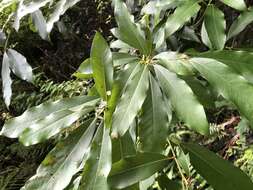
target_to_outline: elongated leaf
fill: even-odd
[[[122,136],[122,137],[117,139],[113,139],[112,144],[113,145],[112,152],[112,161],[113,163],[125,158],[136,155],[136,147],[129,131]]]
[[[96,129],[96,119],[92,122],[89,120],[81,126],[67,138],[64,140],[59,142],[56,146],[47,156],[38,169],[36,175],[31,178],[25,185],[21,190],[35,190],[33,189],[42,190],[62,190],[70,183],[72,176],[76,173],[81,169],[80,167],[85,161],[87,159],[90,148],[89,147],[91,143],[94,133]],[[87,130],[87,126],[89,126]]]
[[[178,7],[172,15],[168,17],[165,27],[166,29],[166,37],[170,36],[171,35],[178,30],[195,15],[200,10],[200,6],[198,5],[198,1],[194,0],[187,0],[183,5]]]
[[[2,29],[0,29],[0,46],[4,46],[5,40],[6,42],[6,35]]]
[[[84,104],[88,107],[92,106],[94,107],[98,101],[95,97],[81,96],[77,97],[70,98],[64,99],[63,99],[59,101],[53,102],[44,103],[38,106],[29,109],[20,116],[12,119],[6,122],[2,129],[1,134],[10,138],[15,138],[19,137],[24,130],[32,126],[43,119],[47,117],[47,115],[50,120],[50,114],[52,114],[56,112],[67,110],[72,110],[70,109]]]
[[[139,59],[138,57],[131,55],[127,53],[124,53],[117,52],[113,53],[113,62],[114,66],[122,66],[126,64],[138,61]]]
[[[252,114],[253,116],[253,102],[251,99],[253,92],[253,86],[243,77],[237,73],[231,68],[224,64],[218,61],[213,59],[203,58],[193,58],[192,60],[195,68],[200,72],[202,76],[206,78],[209,83],[213,86],[216,87],[220,94],[224,97],[232,102],[238,107],[240,112],[253,124]]]
[[[164,92],[168,96],[173,108],[176,112],[180,119],[182,119],[189,127],[202,134],[209,134],[209,129],[208,124],[203,106],[199,103],[197,99],[193,93],[191,89],[183,80],[179,78],[173,73],[169,71],[161,66],[157,65],[155,65],[155,70],[161,86]]]
[[[86,114],[94,109],[94,107],[89,106],[91,107],[89,107],[85,109],[83,107],[77,108],[79,109],[74,111],[68,110],[64,110],[50,114],[50,115],[42,119],[37,121],[23,131],[24,132],[20,135],[19,140],[26,146],[28,146],[36,144],[50,138],[51,137],[55,135],[65,128],[68,127],[80,118],[81,116]]]
[[[18,32],[20,25],[20,20],[25,16],[38,10],[42,7],[46,5],[48,3],[52,1],[50,0],[40,0],[29,2],[27,4],[27,2],[23,0],[19,0],[19,2],[17,10],[15,14],[15,20],[13,26]]]
[[[159,154],[151,153],[140,153],[135,156],[126,158],[117,162],[113,164],[112,169],[110,173],[108,181],[111,186],[118,189],[121,189],[134,184],[149,177],[155,173],[161,170],[169,164],[170,160],[169,158]]]
[[[169,70],[178,74],[179,75],[193,75],[194,73],[192,70],[191,65],[190,65],[186,55],[177,53],[178,52],[167,51],[169,52],[163,52],[155,56],[154,58],[159,60],[158,63],[159,64],[163,66]]]
[[[128,80],[125,88],[117,106],[115,110],[115,112],[112,119],[112,136],[114,137],[123,136],[130,126],[136,116],[142,105],[146,97],[146,93],[148,89],[149,84],[148,81],[148,74],[149,72],[147,66],[141,64],[137,64],[139,65],[133,71],[134,75],[132,74],[130,79]]]
[[[14,74],[18,76],[20,78],[29,82],[32,82],[33,78],[32,69],[30,65],[27,62],[26,58],[22,55],[16,51],[12,49],[8,49],[7,52],[7,53],[9,60],[10,67]]]
[[[101,189],[105,190],[110,189],[107,183],[107,176],[108,176],[111,169],[111,153],[112,149],[111,141],[109,133],[109,128],[104,127],[102,122],[97,132],[91,147],[90,155],[88,159],[85,164],[84,170],[82,175],[82,179],[79,188],[80,190],[84,189],[101,190]]]
[[[152,152],[163,153],[167,142],[168,132],[169,123],[172,116],[168,117],[167,110],[170,110],[170,107],[166,106],[165,100],[158,84],[155,80],[151,74],[149,75],[150,87],[147,97],[143,105],[143,109],[142,115],[140,119],[139,130],[139,140],[140,150],[146,152]]]
[[[120,0],[115,0],[115,5],[114,10],[115,16],[118,26],[118,31],[119,39],[131,46],[135,48],[140,50],[142,54],[148,55],[150,52],[150,50],[146,41],[145,38],[141,32],[137,27],[137,26],[131,19],[132,16],[130,14],[125,4]]]
[[[111,89],[113,78],[113,67],[112,54],[108,45],[106,41],[102,36],[102,35],[97,32],[93,40],[91,51],[91,61],[93,73],[93,78],[94,76],[95,83],[97,90],[102,98],[107,101],[107,93],[111,91]]]
[[[253,184],[249,177],[238,168],[237,168],[227,161],[224,160],[219,157],[212,152],[207,149],[204,148],[199,145],[191,143],[187,143],[189,144],[183,144],[183,146],[189,153],[191,162],[195,169],[206,179],[208,183],[210,183],[215,190],[222,190],[226,189],[235,190],[249,190],[253,189]]]
[[[190,87],[194,93],[197,97],[197,98],[204,107],[210,108],[214,108],[215,106],[215,97],[211,89],[210,85],[205,85],[201,83],[201,81],[196,78],[192,77],[181,77]]]
[[[54,25],[60,18],[60,16],[64,14],[68,9],[72,7],[80,1],[81,0],[70,0],[72,1],[65,0],[61,0],[59,1],[58,1],[53,12],[49,17],[47,24],[47,32],[49,33],[52,29]]]
[[[11,100],[12,92],[11,86],[12,84],[12,80],[10,76],[10,72],[11,72],[9,67],[10,67],[9,63],[9,59],[7,53],[5,52],[3,56],[2,67],[1,73],[2,81],[2,88],[3,96],[5,104],[7,107],[8,108],[10,104]]]
[[[226,37],[225,30],[226,25],[223,12],[217,8],[213,5],[208,5],[208,7],[205,13],[204,22],[205,27],[210,41],[212,45],[213,49],[218,50],[222,50],[224,47],[226,41]]]
[[[220,0],[220,1],[229,6],[240,11],[246,10],[247,8],[246,4],[245,4],[244,0],[235,0],[237,1],[231,0]]]
[[[196,56],[201,57],[210,58],[215,59],[227,65],[232,68],[244,77],[249,81],[253,83],[253,66],[252,68],[253,62],[253,53],[244,51],[236,51],[224,50],[222,51],[210,51],[202,53],[195,54]]]
[[[208,49],[213,49],[212,44],[213,43],[211,43],[206,30],[205,23],[203,22],[201,29],[201,38],[203,43],[208,47],[210,48]]]
[[[77,73],[72,74],[76,77],[82,79],[87,79],[92,77],[93,76],[93,72],[90,58],[87,59],[83,62],[82,62],[80,66],[76,72]]]
[[[43,16],[42,12],[39,10],[36,11],[31,14],[31,15],[33,22],[42,39],[47,40],[48,40],[48,33],[46,29],[47,25],[46,27],[47,24],[45,18]]]
[[[241,14],[233,23],[230,28],[228,34],[228,39],[229,39],[237,35],[245,29],[247,25],[248,25],[253,22],[253,8],[249,9],[249,10],[242,13]]]

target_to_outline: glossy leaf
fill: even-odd
[[[106,128],[102,123],[99,127],[98,131],[97,131],[92,144],[90,154],[88,159],[85,164],[80,185],[79,188],[80,190],[84,189],[101,190],[101,189],[105,190],[110,189],[107,183],[107,176],[108,176],[111,169],[111,147],[112,149],[111,141],[109,133],[109,128]]]
[[[8,49],[7,52],[7,53],[9,60],[10,67],[14,74],[20,78],[29,82],[32,82],[33,78],[32,69],[30,65],[27,62],[26,58],[22,55],[16,51],[12,49]]]
[[[41,11],[39,10],[36,11],[31,14],[31,15],[33,22],[42,39],[47,40],[48,40],[48,33],[46,29],[47,25],[46,27],[47,24],[45,19]]]
[[[201,39],[204,44],[208,47],[210,48],[208,49],[213,49],[212,44],[213,43],[211,43],[206,30],[205,23],[203,22],[201,29]]]
[[[107,96],[108,94],[111,90],[113,79],[113,65],[112,54],[108,45],[106,41],[102,36],[102,35],[97,32],[93,40],[91,51],[91,63],[93,72],[93,76],[95,81],[95,83],[97,90],[101,97],[105,100],[107,100]]]
[[[26,146],[28,146],[36,144],[50,138],[51,137],[57,134],[67,127],[68,127],[80,118],[81,116],[86,114],[95,109],[91,106],[89,107],[84,109],[83,107],[78,108],[78,109],[73,111],[69,110],[64,110],[53,113],[46,117],[42,119],[37,121],[24,130],[20,136],[19,137],[20,142],[21,142]]]
[[[228,39],[229,39],[237,35],[245,29],[249,24],[253,22],[253,8],[250,8],[248,11],[242,12],[240,16],[234,21],[229,30],[228,35]]]
[[[158,64],[159,64],[171,71],[174,72],[179,75],[193,75],[194,73],[191,68],[192,66],[190,65],[186,55],[175,52],[169,51],[167,52],[163,52],[155,56],[154,59],[158,59]]]
[[[195,54],[196,56],[201,57],[210,58],[215,59],[223,63],[232,68],[244,77],[249,81],[253,83],[253,66],[252,68],[253,60],[253,53],[244,51],[238,51],[232,50],[234,51],[228,50],[224,50],[222,51],[210,51],[202,53],[199,53]]]
[[[253,102],[250,97],[253,93],[253,86],[243,77],[236,72],[231,68],[224,64],[216,60],[207,58],[193,58],[192,60],[194,66],[209,83],[218,90],[221,95],[235,104],[238,108],[242,115],[243,115],[253,124],[252,114],[253,116]]]
[[[147,66],[140,64],[138,64],[138,65],[134,70],[127,82],[122,94],[122,95],[116,108],[112,120],[112,137],[116,138],[119,136],[123,136],[130,126],[136,116],[142,105],[146,97],[146,93],[148,89],[149,84],[148,81],[148,76],[149,72]]]
[[[51,32],[52,29],[54,25],[60,18],[60,16],[64,14],[68,9],[72,7],[80,1],[81,0],[70,0],[72,1],[65,0],[62,0],[58,1],[55,5],[54,11],[51,14],[48,19],[47,24],[47,31],[48,33]]]
[[[131,55],[127,53],[124,53],[116,52],[114,53],[113,54],[113,62],[114,66],[122,66],[126,64],[134,62],[138,62],[139,58],[135,56]]]
[[[213,5],[208,5],[206,12],[205,11],[204,23],[208,37],[212,45],[213,49],[218,50],[222,50],[224,47],[226,41],[226,37],[225,30],[226,25],[223,12]]]
[[[5,52],[3,56],[2,65],[1,73],[2,81],[2,89],[4,101],[6,106],[9,107],[11,101],[12,91],[11,87],[12,83],[12,80],[10,75],[11,71],[10,70],[9,59],[7,53]]]
[[[80,171],[80,166],[84,163],[88,156],[90,149],[89,147],[96,129],[96,119],[92,123],[90,119],[89,121],[87,121],[76,130],[68,137],[64,140],[59,142],[56,146],[47,156],[38,169],[35,176],[32,177],[25,185],[21,190],[35,190],[33,189],[42,190],[62,190],[69,184],[71,180],[73,175]]]
[[[169,164],[170,160],[169,158],[159,154],[151,153],[140,153],[135,156],[126,158],[117,162],[113,164],[112,169],[110,173],[108,181],[111,186],[115,188],[120,189],[127,187],[136,183],[149,177],[155,173],[161,170]]]
[[[237,1],[233,0],[220,0],[220,1],[229,6],[240,11],[246,10],[247,8],[246,4],[245,4],[244,0],[235,0]]]
[[[115,7],[114,12],[115,16],[118,26],[118,31],[119,39],[131,46],[135,48],[140,50],[142,54],[148,55],[150,52],[150,50],[144,36],[143,35],[139,29],[138,29],[136,24],[134,23],[133,22],[131,18],[132,17],[128,11],[128,10],[125,4],[120,0],[115,0]]]
[[[206,179],[208,183],[210,183],[215,190],[222,190],[226,189],[235,190],[249,190],[253,189],[253,184],[250,178],[238,168],[237,168],[227,161],[224,160],[212,152],[199,145],[191,143],[183,144],[183,146],[189,153],[191,162],[193,166],[197,171],[199,173]]]
[[[146,152],[152,152],[163,153],[167,142],[168,132],[169,123],[172,116],[171,114],[169,118],[166,111],[171,109],[166,103],[160,88],[157,82],[151,74],[149,75],[150,87],[147,97],[143,105],[142,110],[142,114],[140,118],[139,129],[139,142],[140,150]]]
[[[174,110],[175,110],[179,118],[183,120],[186,124],[188,126],[198,132],[205,135],[209,134],[209,129],[208,124],[203,106],[201,105],[193,93],[191,89],[186,83],[186,82],[181,79],[177,77],[177,75],[169,71],[163,67],[158,65],[155,65],[155,70],[161,86],[164,92],[168,97]]]
[[[198,5],[198,1],[194,0],[187,0],[183,5],[178,7],[172,15],[168,17],[167,21],[165,25],[166,33],[166,37],[170,36],[178,30],[195,15],[196,15],[199,10],[200,10],[200,6]]]
[[[10,138],[16,138],[20,136],[24,131],[26,129],[33,126],[38,122],[45,120],[50,119],[50,115],[61,111],[65,111],[67,110],[71,111],[71,109],[84,105],[88,107],[94,107],[98,101],[99,100],[94,97],[80,96],[79,97],[75,97],[71,98],[63,99],[59,101],[53,102],[44,103],[38,106],[29,109],[20,116],[9,120],[6,122],[2,129],[1,134]]]
[[[77,73],[72,74],[76,77],[82,79],[88,79],[92,77],[93,76],[93,72],[91,62],[89,57],[88,59],[87,59],[81,63],[81,64],[76,72]]]

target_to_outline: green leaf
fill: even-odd
[[[113,163],[118,161],[127,157],[136,155],[136,147],[129,131],[128,131],[121,137],[117,139],[113,139],[112,144],[113,142],[112,155]]]
[[[40,35],[42,39],[46,40],[50,39],[48,37],[48,33],[46,29],[47,25],[45,18],[44,18],[42,13],[41,10],[36,10],[38,11],[33,12],[31,15],[34,26],[35,24],[36,29],[39,33],[39,35]]]
[[[176,112],[180,119],[181,119],[191,128],[200,133],[205,135],[209,133],[209,129],[208,124],[203,106],[201,105],[193,93],[191,89],[186,83],[186,82],[181,79],[177,77],[177,75],[158,65],[155,65],[155,70],[161,86],[164,92],[168,96],[173,108]]]
[[[252,68],[253,60],[253,53],[244,51],[236,51],[225,50],[221,51],[208,51],[208,52],[193,54],[199,57],[202,57],[215,59],[223,63],[232,68],[244,77],[249,81],[253,83],[253,66]]]
[[[150,53],[150,49],[149,49],[147,41],[146,41],[144,36],[140,30],[137,26],[132,20],[131,18],[132,16],[128,11],[126,4],[124,3],[120,0],[115,0],[115,5],[114,10],[115,18],[117,22],[118,26],[118,31],[119,39],[124,42],[133,47],[139,50],[140,50],[141,53],[145,55],[149,55]]]
[[[175,52],[169,51],[171,52],[163,52],[155,56],[154,59],[158,59],[158,64],[159,64],[171,71],[174,72],[179,75],[186,75],[186,76],[190,75],[194,75],[194,71],[193,73],[191,66],[192,67],[189,62],[186,55]]]
[[[250,8],[249,10],[242,13],[240,15],[233,23],[230,28],[228,34],[228,39],[230,39],[235,36],[237,35],[245,29],[249,24],[253,22],[253,8]]]
[[[20,142],[26,146],[28,146],[36,144],[44,141],[55,135],[60,132],[64,129],[72,124],[76,121],[83,115],[84,115],[93,110],[94,110],[94,105],[93,107],[89,107],[84,109],[82,109],[82,107],[76,111],[66,110],[59,111],[51,114],[44,118],[40,120],[38,120],[23,131],[23,132],[19,137]]]
[[[77,129],[69,136],[65,139],[59,142],[56,146],[47,156],[39,167],[35,176],[28,180],[22,190],[35,190],[33,189],[40,190],[63,190],[71,181],[73,175],[80,171],[80,167],[83,162],[87,159],[89,152],[89,147],[91,143],[94,133],[96,129],[96,120],[87,121]]]
[[[67,111],[65,110],[72,111],[70,110],[74,108],[80,106],[95,107],[95,106],[99,99],[98,99],[94,97],[83,96],[79,96],[79,97],[68,98],[53,102],[44,103],[38,106],[29,109],[20,116],[9,120],[6,122],[2,129],[1,134],[10,138],[16,138],[20,136],[24,131],[24,130],[33,126],[35,127],[37,122],[40,122],[44,120],[51,119],[49,118],[53,115],[50,115],[61,111]]]
[[[205,24],[203,21],[201,29],[201,39],[204,44],[208,47],[210,48],[208,49],[213,49],[212,45],[209,38],[206,30]]]
[[[220,1],[229,6],[240,11],[246,10],[247,8],[246,4],[245,4],[244,0],[235,0],[237,1],[233,0],[220,0]]]
[[[193,65],[209,83],[218,90],[221,95],[232,102],[238,107],[240,112],[253,124],[253,117],[252,119],[253,111],[253,101],[251,101],[251,97],[253,93],[253,86],[243,77],[237,73],[231,68],[224,64],[216,60],[207,58],[192,58]]]
[[[107,183],[107,176],[108,176],[111,169],[111,153],[112,149],[111,140],[109,134],[109,128],[107,128],[101,123],[92,143],[91,149],[88,160],[86,161],[82,175],[81,183],[80,184],[79,188],[80,190],[84,189],[101,190],[101,189],[105,190],[110,189]]]
[[[210,85],[206,85],[200,82],[203,82],[197,79],[198,78],[190,77],[181,77],[190,87],[196,96],[199,101],[204,107],[209,108],[215,108],[215,100],[216,100],[212,90],[211,89]]]
[[[33,80],[33,75],[31,66],[28,64],[26,58],[22,55],[16,51],[12,49],[8,49],[7,52],[10,67],[13,73],[21,79],[30,82],[34,81]]]
[[[149,72],[148,69],[146,65],[138,64],[136,67],[128,80],[124,89],[121,97],[113,115],[112,122],[112,137],[116,138],[119,136],[123,136],[130,126],[136,116],[142,105],[146,97],[146,93],[148,89],[149,84],[148,77]]]
[[[139,58],[135,56],[131,55],[128,53],[115,52],[114,54],[113,52],[113,62],[114,66],[122,66],[126,64],[128,64],[134,62],[138,62],[139,60]]]
[[[9,59],[7,53],[5,52],[3,56],[1,72],[2,82],[2,91],[5,104],[7,107],[8,108],[10,104],[11,100],[12,92],[11,84],[12,86],[12,80],[10,75],[11,73]]]
[[[151,153],[139,153],[135,156],[126,158],[117,162],[113,164],[112,169],[109,176],[108,181],[111,186],[118,189],[121,189],[134,184],[149,177],[155,173],[161,170],[169,164],[170,160],[169,158],[159,154]]]
[[[96,88],[100,95],[104,100],[107,100],[107,95],[110,94],[111,89],[113,80],[113,65],[112,54],[108,45],[106,41],[102,36],[101,34],[97,32],[93,40],[91,51],[91,63],[93,72],[93,76],[95,81]]]
[[[221,50],[224,48],[226,40],[226,36],[225,31],[226,23],[225,21],[223,12],[217,8],[213,5],[208,5],[208,6],[205,13],[204,22],[205,27],[210,41],[212,45],[213,49],[217,50]]]
[[[178,7],[173,14],[169,16],[167,20],[165,25],[166,33],[166,37],[168,37],[174,33],[178,30],[195,15],[197,14],[197,13],[200,9],[200,7],[197,0],[187,0],[183,5]]]
[[[150,87],[147,97],[144,103],[142,108],[143,112],[140,118],[139,129],[138,134],[139,132],[139,142],[140,150],[146,152],[152,152],[163,153],[165,149],[165,146],[167,142],[168,133],[168,129],[172,115],[168,117],[167,113],[170,108],[166,103],[160,88],[157,82],[151,74],[149,75]]]
[[[183,146],[189,153],[191,162],[194,167],[197,171],[199,173],[206,179],[208,183],[210,183],[215,190],[223,190],[227,189],[232,190],[253,190],[253,184],[249,177],[242,171],[238,168],[237,168],[227,161],[224,160],[209,150],[204,148],[199,145],[191,143],[183,144]]]
[[[89,57],[87,60],[86,58],[86,60],[82,62],[80,66],[76,72],[77,73],[72,74],[76,77],[82,79],[87,79],[92,78],[93,74],[93,72],[91,62]]]

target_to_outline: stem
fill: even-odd
[[[176,157],[176,154],[173,148],[173,146],[172,146],[170,141],[168,140],[170,146],[172,151],[173,156],[175,161],[180,174],[182,178],[182,186],[183,190],[186,190],[188,185],[188,182],[183,173],[179,163]]]

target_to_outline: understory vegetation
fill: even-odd
[[[107,190],[111,189],[140,190],[227,190],[253,190],[253,21],[253,2],[248,0],[76,0],[0,0],[0,48],[2,95],[1,101],[0,172],[0,190]]]

